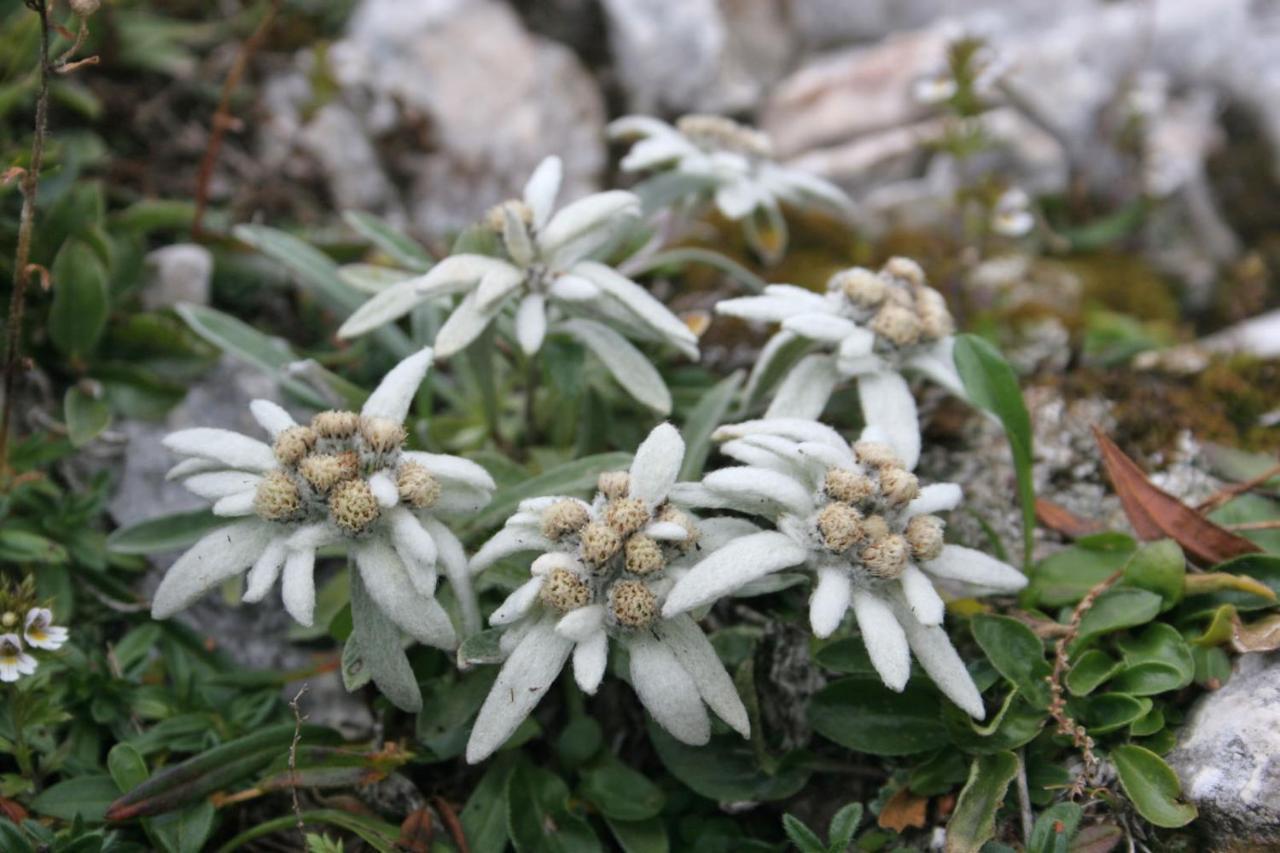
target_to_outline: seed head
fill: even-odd
[[[882,268],[883,273],[905,282],[914,288],[923,287],[926,281],[924,271],[916,261],[902,256],[896,256],[889,259]]]
[[[886,443],[873,441],[858,441],[852,447],[859,462],[873,468],[879,468],[889,466],[902,467],[901,461],[891,446]]]
[[[274,469],[266,474],[257,487],[254,499],[254,510],[258,516],[266,520],[280,522],[288,521],[298,516],[302,506],[301,497],[297,486],[289,475],[281,469]]]
[[[278,461],[284,466],[294,466],[313,449],[318,437],[315,431],[310,426],[293,426],[282,431],[276,438],[273,444],[273,451]]]
[[[870,541],[863,548],[860,554],[861,561],[872,574],[880,578],[891,579],[899,577],[905,569],[910,551],[910,547],[905,537],[898,534],[891,534],[877,540]]]
[[[624,498],[612,499],[604,508],[603,518],[606,523],[624,537],[636,532],[645,526],[649,521],[651,516],[648,508],[644,501],[638,498]]]
[[[940,518],[932,515],[920,515],[914,517],[909,521],[905,533],[905,537],[910,547],[912,555],[916,560],[927,561],[935,559],[939,556],[943,546],[944,521]]]
[[[580,554],[583,561],[598,567],[605,563],[621,550],[623,542],[622,537],[612,526],[599,522],[592,522],[581,528],[580,539]]]
[[[826,473],[824,480],[824,489],[828,497],[833,500],[852,504],[856,504],[870,497],[875,492],[875,486],[871,479],[862,473],[841,468],[829,468]]]
[[[881,276],[865,268],[857,267],[837,272],[829,282],[829,287],[838,288],[852,303],[865,308],[872,308],[881,304],[885,299],[888,286]]]
[[[921,324],[915,313],[911,309],[895,304],[885,304],[879,310],[870,325],[872,331],[899,347],[911,346],[918,343],[921,333]]]
[[[380,507],[368,484],[363,479],[349,479],[335,486],[329,497],[330,516],[334,523],[345,533],[351,536],[355,536],[365,532],[380,516]]]
[[[630,628],[637,629],[648,627],[657,616],[658,608],[656,597],[643,581],[623,580],[612,584],[609,595],[609,604],[611,612],[619,624]]]
[[[311,425],[316,434],[325,439],[347,439],[354,435],[359,425],[359,416],[352,412],[335,410],[330,410],[316,414],[313,418]]]
[[[816,524],[824,545],[830,550],[839,553],[849,550],[864,538],[865,534],[861,512],[845,504],[841,503],[829,503],[820,510],[817,516]]]
[[[662,570],[665,564],[661,546],[653,539],[642,534],[637,534],[628,539],[625,546],[625,564],[627,571],[640,575],[648,575]]]
[[[687,551],[696,544],[699,536],[699,531],[692,516],[669,504],[664,504],[657,512],[656,517],[658,521],[680,524],[688,532],[685,539],[674,544],[682,551]]]
[[[578,501],[567,499],[554,503],[543,512],[541,519],[542,532],[550,540],[557,541],[582,529],[590,520],[588,510]]]
[[[569,570],[562,568],[556,568],[549,573],[540,590],[540,598],[544,604],[562,612],[573,610],[587,605],[590,600],[590,588],[584,580]]]
[[[359,458],[352,450],[335,454],[312,454],[303,458],[298,465],[298,471],[317,492],[325,494],[331,491],[337,484],[355,477],[359,474]]]
[[[379,417],[361,417],[359,423],[359,429],[367,447],[375,453],[384,454],[397,450],[402,446],[407,436],[404,426],[399,422],[392,419]]]
[[[902,507],[919,496],[920,491],[918,479],[914,474],[898,466],[885,466],[880,469],[879,484],[881,495],[889,506],[896,507]]]
[[[607,499],[611,500],[626,497],[629,491],[629,473],[624,471],[606,471],[599,474],[597,485],[598,489]]]
[[[442,488],[438,480],[420,463],[409,461],[400,464],[397,470],[397,487],[401,501],[416,509],[426,509],[435,505],[441,494]]]

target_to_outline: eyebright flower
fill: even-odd
[[[442,648],[454,648],[457,639],[448,615],[434,597],[440,564],[456,590],[466,631],[480,627],[462,544],[436,514],[472,512],[487,504],[496,485],[484,468],[459,457],[406,450],[404,422],[411,402],[433,359],[429,347],[407,358],[389,372],[359,412],[335,411],[318,413],[307,425],[298,424],[281,407],[261,399],[250,404],[253,416],[271,438],[270,444],[224,429],[192,428],[167,435],[164,445],[184,458],[168,474],[202,497],[214,501],[213,512],[230,522],[205,536],[175,562],[155,593],[151,610],[155,618],[168,618],[223,582],[248,570],[245,601],[259,602],[281,576],[284,607],[299,624],[311,625],[315,606],[314,566],[316,549],[334,544],[346,547],[377,610],[416,641]]]
[[[0,682],[16,682],[23,676],[34,674],[40,661],[27,650],[56,651],[64,645],[68,637],[68,628],[54,625],[54,617],[51,609],[38,605],[35,591],[34,576],[28,575],[22,582],[0,581]]]
[[[493,626],[507,628],[500,641],[508,656],[479,714],[467,748],[467,761],[480,762],[505,742],[546,693],[572,654],[574,677],[582,691],[594,695],[605,673],[610,638],[629,650],[631,685],[656,721],[679,740],[695,745],[708,742],[711,726],[704,704],[745,737],[749,734],[748,716],[731,680],[711,644],[691,617],[684,613],[667,619],[660,612],[668,589],[697,555],[756,528],[736,518],[703,523],[667,501],[684,456],[684,444],[676,428],[663,423],[639,446],[629,472],[607,472],[600,477],[600,490],[591,503],[568,497],[542,497],[524,501],[502,529],[472,558],[472,571],[480,571],[503,557],[526,551],[544,552],[532,562],[530,579],[514,591],[489,619]]]
[[[889,442],[908,469],[914,469],[920,452],[920,437],[915,400],[900,371],[918,371],[963,399],[965,391],[953,361],[954,323],[942,294],[928,286],[920,266],[908,258],[894,257],[877,272],[859,267],[843,270],[829,278],[826,295],[791,285],[769,285],[763,295],[723,300],[715,306],[718,313],[750,320],[781,323],[781,328],[765,346],[749,380],[748,394],[754,390],[780,354],[796,339],[809,340],[817,351],[801,359],[779,384],[765,417],[819,418],[836,386],[843,380],[856,379],[868,438]]]
[[[7,682],[15,682],[25,675],[32,675],[36,671],[37,662],[34,657],[23,651],[22,643],[18,635],[14,633],[0,634],[0,681]]]
[[[729,220],[742,223],[746,237],[754,250],[770,264],[779,259],[786,250],[787,226],[781,211],[782,201],[803,208],[816,208],[848,220],[854,216],[853,204],[840,188],[814,175],[780,165],[773,160],[772,146],[766,134],[723,117],[712,115],[686,115],[673,126],[652,117],[627,115],[609,125],[610,137],[636,141],[619,165],[628,172],[659,171],[687,188],[688,198],[711,197],[720,213]]]
[[[636,220],[640,210],[639,198],[626,191],[610,191],[587,196],[552,214],[562,175],[560,158],[548,157],[539,165],[525,187],[522,200],[505,202],[491,213],[491,225],[501,236],[506,258],[466,253],[446,257],[425,274],[392,284],[364,304],[338,330],[341,337],[355,337],[397,319],[428,300],[463,294],[463,298],[438,332],[434,345],[437,358],[448,358],[474,341],[503,311],[514,305],[515,337],[524,354],[538,353],[547,334],[567,334],[598,356],[623,387],[644,404],[664,414],[670,411],[671,397],[655,368],[626,338],[670,344],[692,359],[698,356],[697,339],[693,332],[645,289],[611,267],[592,258],[609,249]]]
[[[692,506],[716,507],[748,513],[769,521],[775,529],[745,535],[704,558],[678,580],[668,594],[661,613],[667,619],[708,604],[765,575],[785,569],[806,569],[816,577],[810,604],[810,624],[816,636],[828,637],[839,627],[847,610],[852,608],[874,667],[888,687],[901,692],[908,680],[912,653],[944,694],[976,719],[985,716],[981,697],[942,626],[945,608],[934,581],[966,596],[1012,592],[1024,587],[1027,579],[1016,569],[975,550],[942,543],[943,521],[935,513],[955,508],[961,500],[961,489],[953,484],[921,485],[885,444],[860,441],[850,447],[834,430],[817,422],[783,418],[752,421],[720,428],[715,435],[727,455],[745,464],[713,471],[699,484],[678,484],[671,497]]]
[[[53,615],[51,610],[47,608],[33,607],[28,610],[24,622],[23,639],[30,647],[53,651],[58,650],[66,642],[69,630],[65,627],[53,625]]]
[[[992,212],[991,227],[994,232],[1002,236],[1011,237],[1020,237],[1029,233],[1034,226],[1036,220],[1030,210],[1030,201],[1024,190],[1014,187],[1005,191],[998,199]]]

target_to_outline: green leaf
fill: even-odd
[[[876,676],[876,672],[861,637],[846,637],[827,643],[819,648],[813,655],[813,660],[823,667],[843,674]]]
[[[508,783],[508,830],[511,841],[517,853],[595,853],[602,850],[599,840],[585,820],[568,810],[568,790],[563,781],[551,771],[520,762],[515,768]]]
[[[1018,773],[1018,758],[1010,751],[976,757],[972,765],[968,781],[958,798],[954,812],[947,826],[946,853],[976,853],[995,835],[995,816],[1004,800],[1006,790]]]
[[[77,776],[55,784],[37,795],[30,803],[31,809],[38,814],[70,821],[78,818],[89,823],[102,823],[108,807],[119,795],[119,788],[108,774]]]
[[[1223,590],[1186,599],[1176,613],[1180,619],[1209,618],[1215,609],[1225,604],[1233,605],[1238,611],[1245,612],[1271,608],[1276,605],[1274,600],[1245,591],[1233,590]],[[1216,572],[1249,576],[1280,594],[1280,556],[1264,554],[1247,554],[1220,564],[1216,568]]]
[[[95,347],[105,327],[109,309],[109,299],[106,270],[97,254],[84,243],[73,239],[64,244],[57,254],[52,267],[53,297],[48,316],[48,333],[55,346],[63,353],[74,358],[82,358]]]
[[[1131,737],[1148,737],[1155,734],[1163,729],[1166,721],[1162,710],[1158,707],[1154,707],[1146,715],[1130,724],[1129,733]]]
[[[107,537],[107,547],[111,552],[128,555],[145,555],[177,551],[187,547],[211,531],[228,523],[228,519],[215,516],[207,509],[161,516],[131,526],[118,529]]]
[[[737,371],[704,393],[698,403],[689,413],[681,433],[687,448],[678,478],[683,481],[695,481],[700,478],[711,446],[711,434],[722,422],[743,381],[743,372]]]
[[[290,814],[260,823],[234,837],[217,849],[216,853],[231,853],[242,848],[251,841],[277,832],[292,834],[296,840],[296,825],[299,819],[306,825],[327,824],[355,834],[379,853],[397,853],[401,849],[397,843],[399,832],[397,827],[376,818],[335,809],[321,809],[303,812],[298,816]]]
[[[361,668],[368,670],[370,677],[380,691],[394,704],[403,710],[415,713],[422,709],[422,699],[417,680],[406,656],[401,641],[401,631],[371,600],[358,571],[349,573],[353,631],[352,636],[359,650]]]
[[[1193,657],[1196,663],[1196,682],[1204,687],[1215,689],[1223,685],[1229,680],[1231,673],[1231,662],[1226,652],[1219,648],[1205,648],[1195,647],[1193,651]]]
[[[41,535],[21,529],[0,529],[0,561],[15,563],[62,563],[69,558],[65,547]]]
[[[600,749],[603,744],[603,732],[601,726],[593,718],[584,715],[573,717],[561,730],[556,740],[556,751],[562,763],[567,767],[576,767],[589,761]]]
[[[1164,602],[1162,609],[1168,610],[1182,598],[1186,564],[1182,549],[1170,538],[1142,545],[1124,567],[1124,580],[1128,585],[1148,590],[1161,596]]]
[[[979,724],[955,705],[944,706],[943,715],[953,745],[971,754],[988,754],[1016,749],[1033,740],[1039,733],[1048,718],[1043,709],[1032,705],[1017,691],[1012,691],[1006,698],[1000,710],[994,718],[984,724]]]
[[[74,447],[82,447],[102,432],[110,422],[111,414],[109,405],[101,396],[95,397],[85,392],[80,385],[74,385],[68,388],[64,396],[64,419],[66,423],[69,439]]]
[[[127,743],[118,743],[108,752],[107,764],[111,776],[120,790],[128,791],[142,784],[148,778],[149,772],[144,759],[140,752],[133,746]]]
[[[1078,647],[1092,637],[1147,623],[1158,615],[1163,602],[1159,595],[1145,590],[1129,588],[1113,588],[1103,592],[1081,619],[1077,640],[1074,645]]]
[[[788,838],[796,847],[800,853],[827,853],[827,847],[812,830],[799,819],[789,813],[784,813],[782,820],[784,830]]]
[[[1113,682],[1113,689],[1137,695],[1148,695],[1183,688],[1194,680],[1195,665],[1191,649],[1178,631],[1166,623],[1159,622],[1151,625],[1139,636],[1122,639],[1118,642],[1126,667]]]
[[[829,825],[828,834],[829,849],[836,851],[843,851],[850,845],[863,816],[864,807],[861,803],[853,802],[841,808],[832,818]]]
[[[433,265],[434,259],[419,243],[401,232],[380,217],[361,211],[349,210],[342,213],[343,219],[351,228],[371,242],[394,262],[417,273],[424,273]]]
[[[290,269],[303,287],[313,291],[323,304],[344,319],[358,308],[365,300],[364,296],[342,281],[337,264],[322,252],[298,238],[277,229],[259,225],[239,225],[232,230],[235,237]],[[401,330],[392,324],[370,333],[397,358],[405,358],[416,350],[413,344]]]
[[[1101,650],[1090,649],[1080,654],[1064,680],[1068,690],[1075,696],[1083,696],[1087,695],[1118,673],[1125,666]]]
[[[1102,734],[1120,729],[1145,716],[1153,706],[1152,700],[1119,693],[1105,693],[1082,700],[1084,722],[1090,734]]]
[[[931,687],[913,679],[900,694],[891,690],[876,677],[853,676],[832,682],[813,696],[809,708],[809,719],[817,733],[847,748],[876,755],[906,755],[929,751],[945,745],[949,739],[938,711],[940,701]]]
[[[606,751],[595,765],[585,770],[581,775],[580,794],[605,816],[624,821],[639,821],[658,816],[665,802],[665,793],[645,776],[625,765],[610,753]]]
[[[198,853],[206,849],[205,844],[212,830],[215,811],[213,804],[209,799],[189,806],[179,811],[154,817],[145,821],[148,831],[168,853]]]
[[[468,531],[475,532],[491,529],[499,525],[514,512],[520,501],[535,496],[586,493],[594,490],[599,473],[611,470],[627,470],[631,460],[631,454],[616,452],[593,455],[569,462],[513,485],[499,489],[488,506],[474,517],[467,526]]]
[[[797,761],[784,758],[776,769],[767,770],[760,765],[752,745],[736,735],[714,737],[707,746],[693,747],[680,743],[651,720],[648,725],[649,738],[667,770],[696,793],[718,802],[769,801],[785,799],[800,791],[811,776],[810,771]]]
[[[1083,809],[1074,803],[1064,802],[1054,805],[1042,812],[1036,820],[1030,837],[1027,844],[1027,853],[1066,853],[1068,848],[1067,843],[1075,833],[1083,816]]]
[[[508,839],[507,818],[507,786],[514,764],[506,754],[496,757],[472,791],[460,815],[460,820],[472,850],[503,850]]]
[[[0,817],[0,849],[12,853],[36,853],[36,849],[15,823]]]
[[[1010,617],[978,614],[971,621],[971,629],[978,643],[997,670],[1016,687],[1029,702],[1040,708],[1048,708],[1050,693],[1046,679],[1051,675],[1051,668],[1045,659],[1043,643],[1027,625]]]
[[[187,304],[180,304],[174,310],[197,335],[227,353],[243,360],[275,378],[287,391],[313,408],[326,409],[331,407],[331,402],[306,383],[289,375],[288,368],[302,360],[284,341],[266,336],[242,321],[210,307]],[[357,409],[367,397],[366,391],[315,364],[313,371],[330,389]]]
[[[499,641],[506,630],[501,628],[485,629],[463,640],[456,653],[457,664],[460,669],[466,670],[477,665],[501,663],[505,658]]]
[[[605,822],[624,853],[669,853],[669,842],[665,826],[659,818],[652,818],[642,821],[620,821],[606,816]]]
[[[1185,677],[1178,668],[1162,663],[1151,662],[1126,666],[1124,670],[1113,679],[1110,685],[1112,690],[1135,696],[1150,696],[1179,689],[1190,683],[1194,672],[1193,668],[1190,677]]]
[[[1206,441],[1201,447],[1202,457],[1212,473],[1221,478],[1241,483],[1253,480],[1273,470],[1279,461],[1274,454],[1250,452]],[[1265,481],[1264,486],[1273,490],[1280,487],[1280,472]]]
[[[1158,827],[1173,828],[1184,826],[1196,818],[1197,811],[1194,805],[1179,801],[1180,788],[1177,775],[1157,754],[1135,744],[1123,744],[1111,750],[1111,758],[1116,768],[1122,787],[1136,809],[1147,820]]]
[[[954,361],[969,398],[975,405],[994,414],[1002,423],[1011,448],[1023,518],[1024,542],[1024,563],[1030,566],[1035,522],[1035,497],[1032,476],[1032,434],[1030,418],[1024,403],[1016,374],[998,350],[982,338],[969,334],[959,334],[955,340]]]
[[[1026,607],[1053,608],[1077,603],[1090,589],[1122,568],[1133,554],[1135,546],[1132,540],[1126,538],[1118,541],[1099,540],[1093,548],[1081,542],[1053,554],[1036,564],[1032,569],[1028,586],[1020,599]]]

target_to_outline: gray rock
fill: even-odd
[[[1234,673],[1225,686],[1198,699],[1180,732],[1178,746],[1166,757],[1181,779],[1183,794],[1199,808],[1199,824],[1216,849],[1275,849],[1280,843],[1280,654],[1248,654],[1238,659]]]
[[[213,256],[206,247],[195,244],[174,244],[150,252],[146,257],[145,263],[148,277],[140,295],[143,306],[146,310],[157,310],[170,307],[183,302],[204,305],[208,304],[213,266]]]

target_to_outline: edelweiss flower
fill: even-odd
[[[480,571],[502,557],[523,551],[544,551],[532,564],[530,580],[514,591],[489,619],[493,626],[509,626],[501,641],[508,656],[477,718],[467,749],[467,761],[480,762],[505,742],[546,693],[572,654],[575,679],[584,692],[594,695],[606,670],[609,638],[624,644],[629,652],[631,685],[654,719],[680,741],[696,745],[708,742],[711,724],[703,703],[745,737],[750,733],[747,713],[715,650],[690,615],[659,616],[664,595],[696,553],[753,530],[753,525],[733,519],[702,523],[667,502],[684,456],[684,444],[675,427],[663,423],[638,448],[630,471],[601,474],[598,493],[591,504],[568,496],[526,500],[501,530],[472,558],[472,571]]]
[[[339,337],[355,337],[396,319],[427,300],[458,294],[466,294],[439,331],[434,344],[437,357],[446,358],[468,346],[506,307],[515,305],[515,335],[521,349],[529,356],[539,351],[548,332],[568,334],[594,353],[627,390],[641,402],[665,414],[670,411],[670,395],[652,364],[617,331],[636,339],[668,343],[695,360],[699,354],[695,334],[639,284],[591,257],[612,244],[639,213],[639,199],[627,191],[608,191],[583,198],[552,214],[563,171],[559,158],[549,157],[539,165],[525,187],[522,200],[503,203],[490,214],[491,224],[501,235],[507,259],[477,254],[457,254],[444,259],[423,275],[390,285],[358,309],[339,329]]]
[[[763,295],[724,300],[715,306],[718,313],[755,321],[778,322],[782,327],[765,346],[749,380],[749,392],[757,386],[774,361],[797,337],[811,341],[823,351],[802,358],[780,384],[765,417],[819,418],[837,384],[843,379],[856,379],[867,432],[864,437],[890,442],[909,469],[914,469],[921,447],[915,400],[900,370],[919,371],[961,398],[966,394],[953,360],[954,323],[942,294],[927,286],[922,269],[912,260],[895,256],[877,273],[864,268],[845,269],[830,278],[825,296],[793,285],[769,285]]]
[[[14,633],[7,633],[0,636],[0,681],[7,682],[17,682],[21,676],[34,674],[38,663],[35,658],[23,651],[21,641],[18,635]]]
[[[457,639],[448,615],[434,597],[439,563],[455,587],[468,632],[480,626],[462,544],[434,514],[474,511],[487,503],[496,484],[483,468],[459,457],[404,450],[404,422],[411,402],[430,365],[433,351],[425,348],[392,368],[358,413],[343,411],[321,412],[307,425],[299,425],[280,407],[263,399],[252,402],[251,413],[272,438],[272,445],[223,429],[197,428],[175,432],[164,439],[165,446],[186,458],[169,473],[193,492],[214,502],[213,513],[235,520],[203,537],[173,564],[154,595],[152,610],[154,618],[168,618],[223,582],[248,570],[245,601],[260,601],[282,575],[283,604],[296,622],[311,625],[315,607],[314,562],[318,547],[345,545],[374,604],[393,624],[421,643],[452,649]]]
[[[774,162],[771,142],[764,133],[717,115],[689,115],[679,119],[674,127],[657,119],[643,116],[627,116],[614,121],[608,128],[613,139],[638,139],[620,164],[624,171],[635,172],[657,170],[665,172],[687,187],[693,196],[710,195],[721,214],[731,221],[742,222],[751,247],[770,264],[780,258],[786,249],[787,227],[779,204],[784,201],[801,208],[816,207],[842,218],[853,218],[853,204],[841,189],[818,177]]]
[[[753,514],[770,520],[776,529],[743,536],[703,559],[675,583],[662,609],[666,619],[709,603],[761,577],[783,569],[804,567],[817,576],[810,604],[811,627],[818,637],[830,636],[852,608],[872,662],[886,686],[901,691],[909,678],[911,652],[946,696],[976,719],[985,716],[981,697],[942,626],[945,608],[932,580],[968,596],[1019,590],[1027,581],[1016,569],[977,551],[943,543],[944,522],[933,513],[955,508],[962,496],[956,484],[920,485],[885,443],[860,441],[851,448],[833,429],[815,422],[795,419],[767,419],[723,427],[715,434],[726,454],[746,464],[710,472],[700,484],[679,484],[671,497],[689,505],[724,508]]]
[[[31,607],[25,617],[23,637],[26,643],[32,647],[52,651],[58,650],[66,641],[68,637],[68,628],[53,625],[53,615],[51,610],[46,608]]]

